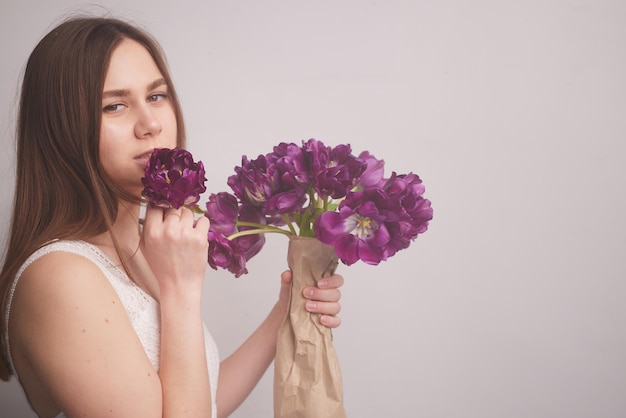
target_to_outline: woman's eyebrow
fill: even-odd
[[[147,90],[152,90],[157,88],[163,85],[165,85],[167,84],[165,79],[163,78],[159,78],[161,79],[157,79],[149,84],[147,87]]]
[[[104,99],[114,97],[125,97],[130,95],[130,89],[113,89],[115,90],[110,90],[103,92],[102,98]],[[153,81],[147,85],[147,90],[149,91],[157,88],[163,85],[167,85],[165,79],[161,78]]]
[[[131,94],[129,89],[113,89],[115,90],[111,90],[103,92],[102,98],[104,99],[114,97],[125,97]]]

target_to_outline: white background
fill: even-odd
[[[116,16],[130,19],[149,29],[165,48],[185,112],[190,150],[209,167],[209,191],[227,191],[226,180],[245,153],[252,158],[282,141],[296,142],[314,137],[330,145],[349,142],[356,153],[366,149],[386,161],[387,171],[414,172],[422,177],[435,212],[431,227],[412,246],[376,268],[360,264],[338,269],[344,276],[342,325],[334,334],[344,380],[345,402],[349,417],[602,418],[626,416],[626,28],[626,3],[620,0],[464,0],[175,1],[99,1]],[[75,1],[0,1],[0,234],[6,238],[13,189],[15,109],[20,73],[33,46],[66,12],[86,9]],[[249,263],[250,275],[235,279],[224,271],[207,273],[205,315],[224,357],[254,329],[275,301],[280,273],[285,267],[286,239],[272,235],[265,249]],[[272,417],[272,369],[234,417]],[[18,385],[0,384],[0,416],[31,417]]]

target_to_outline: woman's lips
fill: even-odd
[[[154,150],[150,150],[142,154],[135,157],[135,159],[139,159],[143,160],[145,159],[149,159],[153,151]]]
[[[151,156],[153,151],[151,150],[135,157],[134,159],[136,162],[144,167],[147,166],[149,160]]]

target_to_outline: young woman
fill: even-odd
[[[165,60],[156,42],[148,34],[122,21],[106,18],[73,18],[62,23],[42,39],[29,58],[23,80],[18,121],[16,191],[9,242],[0,278],[2,358],[0,376],[6,381],[14,370],[35,412],[42,417],[112,417],[227,417],[249,394],[274,359],[277,331],[287,310],[291,273],[283,272],[278,302],[256,331],[233,354],[219,363],[217,349],[201,317],[201,292],[207,264],[208,218],[195,219],[189,209],[148,208],[142,232],[138,227],[141,180],[148,156],[155,147],[185,147],[185,135],[181,111]],[[311,311],[320,314],[320,322],[329,327],[337,327],[342,276],[335,275],[304,291]]]

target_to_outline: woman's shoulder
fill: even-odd
[[[97,258],[88,246],[89,244],[79,241],[56,241],[40,248],[29,257],[17,274],[16,281],[19,280],[19,288],[33,288],[50,296],[58,293],[67,294],[70,289],[78,291],[84,286],[88,286],[99,281],[107,281]]]
[[[112,261],[96,246],[85,241],[77,240],[53,240],[41,246],[28,257],[17,272],[14,285],[23,280],[22,276],[28,271],[41,271],[45,273],[49,268],[55,268],[57,273],[61,273],[66,270],[76,273],[78,269],[86,268],[91,270],[95,267],[98,267],[100,271],[104,272],[113,265]],[[33,266],[37,266],[37,268],[30,268]]]
[[[94,261],[79,252],[59,250],[51,247],[45,250],[41,248],[34,253],[15,282],[9,300],[9,306],[7,310],[7,320],[12,345],[36,347],[42,342],[50,342],[63,333],[79,327],[81,323],[93,321],[94,316],[114,317],[125,316],[124,308],[117,295],[103,271]],[[31,339],[38,344],[25,344]],[[64,242],[55,245],[60,245],[67,249]]]
[[[103,304],[106,299],[109,304],[117,299],[115,293],[101,269],[90,259],[74,251],[53,251],[54,247],[46,248],[42,247],[34,253],[24,265],[16,279],[10,293],[6,320],[12,324],[7,328],[14,331],[11,336],[12,343],[23,345],[24,339],[34,338],[38,341],[46,341],[46,337],[53,338],[59,327],[69,326]],[[81,311],[81,315],[75,315],[76,310]],[[58,243],[54,246],[63,245],[63,241]]]
[[[102,265],[102,261],[98,259],[98,252],[92,245],[82,241],[66,241],[61,240],[48,243],[35,251],[25,262],[16,275],[10,296],[10,300],[13,310],[19,306],[33,308],[54,310],[55,306],[59,307],[66,303],[80,299],[84,300],[99,295],[103,288],[109,288],[108,281]],[[96,287],[100,291],[93,291]]]
[[[101,251],[94,245],[82,240],[53,240],[46,243],[40,247],[29,256],[23,265],[21,271],[25,270],[29,265],[45,256],[52,254],[59,256],[59,253],[72,254],[86,258],[94,262],[103,261],[103,256]],[[47,257],[48,259],[57,257]]]

